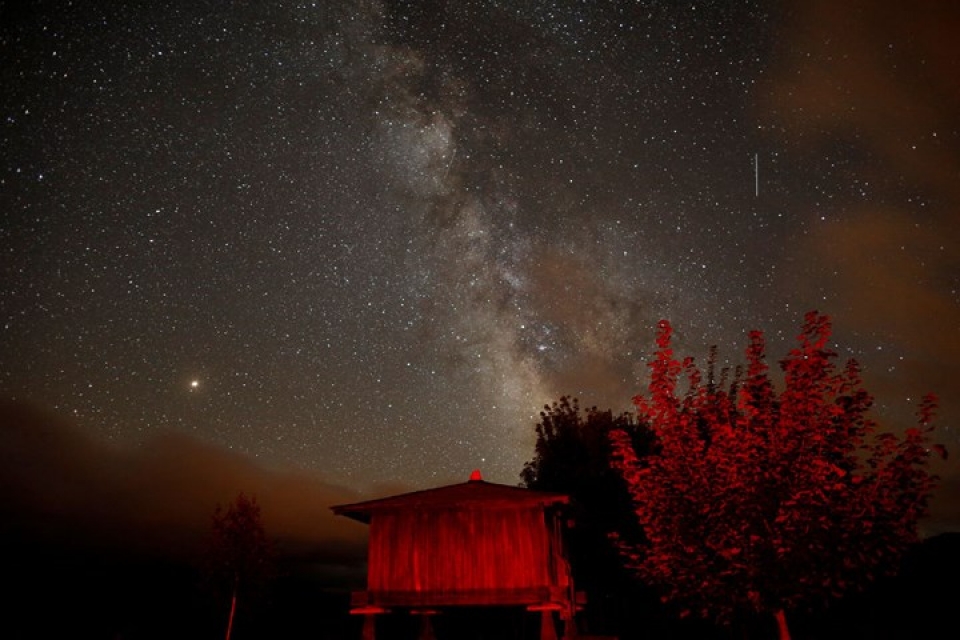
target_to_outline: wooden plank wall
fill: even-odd
[[[421,591],[439,592],[512,590],[553,585],[557,583],[557,568],[552,566],[553,554],[542,508],[510,508],[494,510],[469,509],[433,510],[411,510],[377,513],[371,522],[369,543],[368,590],[372,592]]]

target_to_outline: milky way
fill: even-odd
[[[953,42],[959,12],[939,2],[897,9],[870,2],[348,2],[56,3],[0,8],[0,242],[0,391],[48,407],[107,440],[134,444],[165,430],[189,433],[276,466],[305,468],[345,483],[399,482],[422,487],[464,478],[476,467],[492,480],[514,483],[531,450],[537,410],[564,393],[618,412],[640,391],[657,320],[668,317],[678,330],[680,351],[700,357],[715,343],[726,361],[739,362],[750,328],[768,332],[772,360],[784,354],[808,309],[831,314],[839,353],[861,359],[880,408],[896,423],[926,390],[940,393],[945,420],[956,422],[960,318],[958,252],[960,64]]]

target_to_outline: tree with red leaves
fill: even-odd
[[[712,357],[706,382],[691,359],[677,360],[671,348],[671,325],[661,321],[647,394],[633,398],[641,422],[651,426],[657,438],[653,455],[637,456],[624,432],[614,433],[615,463],[628,485],[646,542],[641,545],[620,544],[628,565],[644,580],[663,589],[663,601],[680,604],[682,615],[694,615],[724,623],[760,614],[773,614],[782,640],[790,638],[785,612],[816,607],[867,585],[875,577],[895,572],[905,551],[918,541],[917,521],[928,513],[928,503],[938,479],[927,467],[932,451],[946,457],[945,448],[931,443],[936,397],[926,396],[919,407],[918,424],[900,436],[883,430],[868,416],[873,400],[863,386],[858,365],[853,359],[839,370],[834,363],[837,354],[827,346],[832,326],[827,316],[809,312],[796,346],[782,362],[783,391],[776,391],[765,363],[765,341],[761,332],[751,332],[746,369],[726,388],[714,380]]]

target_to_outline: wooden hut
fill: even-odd
[[[565,621],[565,636],[575,635],[573,620],[575,601],[569,565],[561,543],[562,507],[570,502],[568,496],[483,481],[478,471],[474,471],[468,482],[357,503],[333,506],[333,512],[369,524],[367,590],[352,594],[352,614],[365,615],[363,640],[374,640],[375,615],[401,610],[422,614],[421,638],[433,638],[429,615],[446,608],[465,605],[522,607],[541,612],[541,639],[556,639],[554,613]]]

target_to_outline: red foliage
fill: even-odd
[[[918,425],[900,436],[881,430],[868,414],[874,399],[863,387],[857,362],[851,360],[840,370],[833,364],[837,354],[826,346],[832,330],[828,316],[808,312],[797,345],[780,364],[784,377],[783,391],[778,394],[768,374],[763,334],[751,331],[745,373],[724,390],[713,382],[712,367],[706,383],[690,359],[679,361],[672,355],[670,323],[660,322],[648,393],[634,398],[640,420],[654,430],[659,448],[654,455],[638,457],[623,432],[614,433],[615,463],[629,487],[647,543],[641,546],[622,545],[622,552],[642,578],[663,588],[664,600],[683,604],[683,615],[693,614],[727,623],[740,614],[783,612],[835,598],[897,568],[902,555],[917,538],[917,521],[925,515],[937,478],[926,469],[931,450],[945,455],[941,446],[930,444],[936,399],[928,395],[921,405]]]

